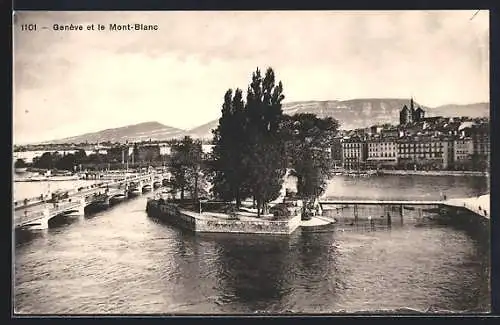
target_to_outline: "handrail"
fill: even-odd
[[[111,180],[107,182],[100,183],[99,186],[95,187],[96,184],[89,185],[82,188],[80,191],[73,189],[67,191],[68,193],[72,193],[72,195],[76,194],[80,195],[85,194],[92,192],[97,189],[116,184],[119,184],[125,181],[129,182],[134,181],[141,180],[145,178],[150,177],[160,176],[165,173],[152,173],[144,174],[140,174],[135,176],[131,178],[126,177],[121,179],[115,180]],[[27,198],[20,200],[14,201],[14,208],[17,209],[23,208],[27,206],[42,203],[50,198],[46,195],[42,195],[35,197]]]

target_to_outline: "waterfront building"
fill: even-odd
[[[373,138],[367,141],[367,166],[370,168],[382,169],[387,168],[392,168],[397,165],[398,161],[398,145],[395,139],[387,138]]]
[[[171,146],[167,143],[159,143],[160,151],[160,155],[163,156],[167,156],[171,154]]]
[[[342,147],[343,165],[344,169],[363,169],[365,166],[367,155],[367,144],[365,139],[360,137],[354,137],[342,140]]]
[[[471,166],[471,157],[473,153],[473,144],[472,139],[467,137],[459,138],[453,141],[453,168],[460,170],[468,170]]]
[[[332,163],[334,167],[335,168],[339,166],[343,166],[343,155],[342,144],[343,138],[341,137],[335,137],[332,142],[331,153],[331,157]]]
[[[468,131],[472,140],[472,146],[473,150],[472,157],[473,168],[476,169],[483,170],[489,168],[490,152],[490,140],[489,135],[490,131],[489,127],[489,123],[480,123],[482,124],[473,125]]]
[[[444,138],[422,137],[406,137],[398,140],[398,166],[404,169],[444,170],[443,169],[448,169],[453,148],[448,139]]]

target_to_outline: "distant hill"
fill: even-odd
[[[133,125],[103,130],[97,132],[87,133],[82,135],[44,142],[46,144],[71,143],[79,143],[86,142],[93,143],[110,141],[108,142],[124,142],[129,141],[129,142],[153,140],[160,140],[174,138],[182,134],[184,130],[179,129],[164,125],[157,122],[146,122]]]
[[[382,99],[370,98],[367,99],[357,99],[342,101],[333,100],[327,101],[306,101],[283,103],[283,110],[285,114],[292,115],[299,113],[313,113],[322,118],[327,117],[333,117],[340,121],[343,130],[368,127],[372,125],[388,123],[399,124],[399,113],[404,104],[409,105],[409,100],[389,98]],[[217,127],[218,123],[217,119],[187,131],[167,126],[157,122],[149,122],[101,131],[63,139],[45,142],[49,143],[76,143],[87,142],[92,143],[109,141],[114,142],[157,140],[165,140],[188,135],[194,138],[207,140],[212,138],[211,130]],[[464,105],[457,105],[453,104],[441,106],[434,108],[423,106],[415,102],[415,107],[422,107],[425,111],[426,116],[456,116],[485,117],[489,116],[489,103],[479,103]]]
[[[489,103],[474,103],[476,104],[460,105],[453,104],[440,106],[432,109],[432,116],[459,116],[480,117],[485,117],[489,116],[490,112],[490,107]]]
[[[354,100],[339,101],[335,100],[327,101],[307,101],[284,103],[283,108],[284,113],[290,115],[301,113],[313,113],[322,118],[327,117],[333,117],[340,121],[341,128],[345,130],[368,127],[375,124],[382,124],[386,123],[399,124],[399,113],[404,104],[409,105],[409,99],[352,99]],[[427,116],[456,116],[485,117],[489,116],[489,103],[481,103],[465,105],[448,105],[431,108],[421,105],[415,102],[415,107],[422,107],[425,111]],[[217,127],[219,120],[214,120],[196,128],[190,130],[185,133],[195,138],[208,139],[212,137],[211,130]]]

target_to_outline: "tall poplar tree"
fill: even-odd
[[[246,183],[257,205],[258,215],[267,212],[267,204],[279,196],[283,183],[286,170],[286,161],[285,148],[281,130],[283,116],[281,103],[284,98],[282,82],[275,84],[275,75],[272,68],[268,68],[264,77],[262,77],[258,67],[253,76],[247,92],[246,117],[245,148],[243,163],[246,173]]]
[[[245,167],[242,162],[243,161],[246,124],[245,113],[245,104],[243,100],[242,91],[237,88],[233,96],[231,88],[225,94],[218,127],[213,132],[214,137],[212,144],[214,144],[212,166],[212,173],[213,191],[216,196],[224,200],[235,200],[237,208],[239,208],[242,200],[248,196],[248,192],[244,183],[246,174]]]

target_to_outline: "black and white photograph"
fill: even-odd
[[[13,11],[12,19],[13,76],[12,235],[12,316],[87,315],[212,315],[491,314],[490,199],[490,59],[489,10],[471,10],[301,11]]]

